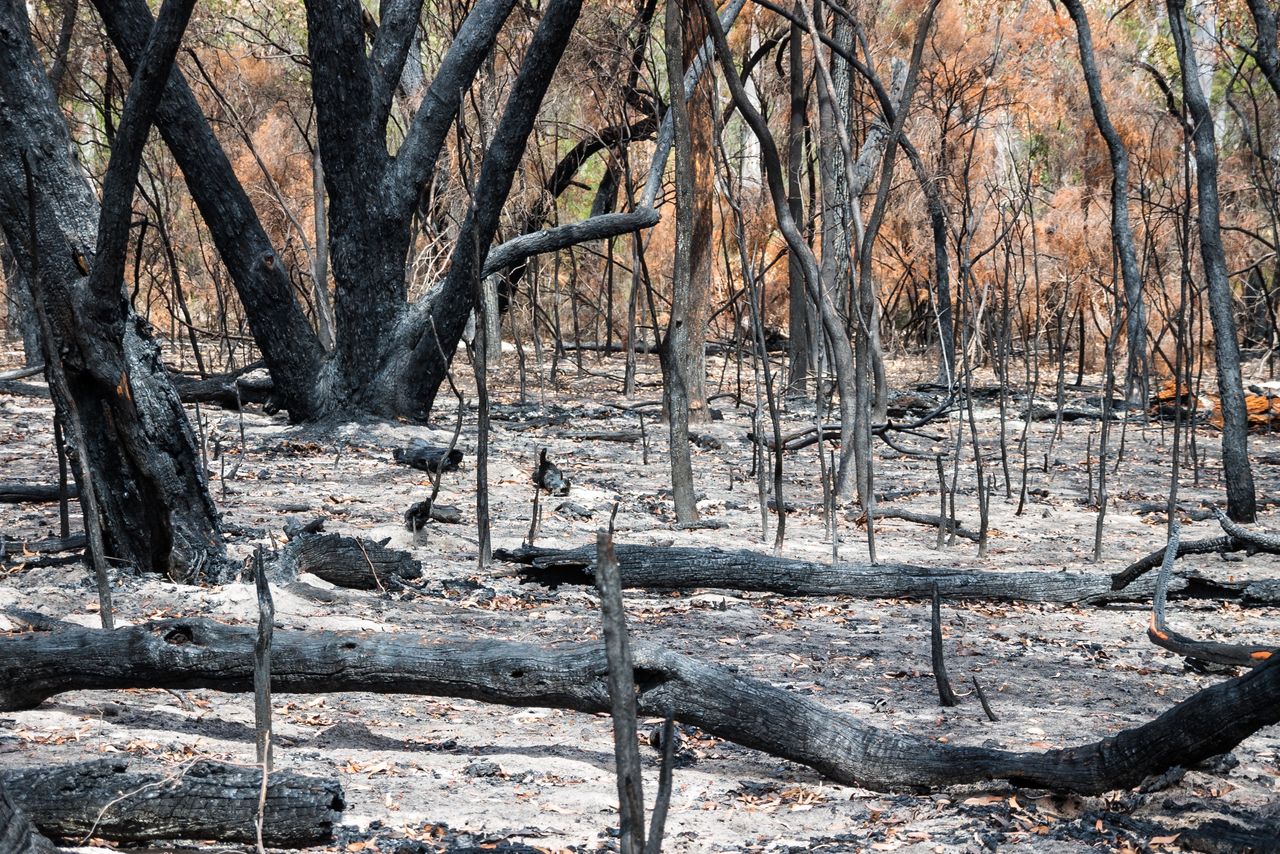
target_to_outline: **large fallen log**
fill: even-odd
[[[1150,775],[1226,752],[1257,730],[1280,721],[1280,655],[1245,674],[1200,691],[1150,722],[1089,744],[1037,753],[1023,753],[952,744],[868,726],[850,716],[727,667],[709,664],[647,642],[635,642],[632,656],[641,714],[673,717],[725,739],[809,766],[836,781],[881,790],[936,787],[998,778],[1029,786],[1093,793],[1131,787]],[[609,711],[606,655],[599,643],[551,648],[501,641],[439,641],[422,634],[278,631],[274,634],[272,689],[284,693],[366,692],[455,697],[505,705],[559,708],[594,713]],[[251,692],[254,628],[225,626],[202,618],[153,622],[109,631],[86,629],[0,637],[0,711],[28,709],[61,692],[86,689],[167,688]]]
[[[287,574],[310,573],[335,585],[352,589],[381,590],[398,580],[421,578],[421,563],[405,552],[386,548],[385,544],[336,534],[313,534],[303,533],[291,540],[283,549],[277,565],[285,568]]]
[[[256,822],[261,784],[260,769],[203,761],[165,771],[129,772],[129,759],[112,758],[59,767],[40,767],[0,771],[0,784],[7,788],[16,804],[38,829],[50,837],[77,841],[88,836],[120,842],[185,839],[248,843],[256,842]],[[276,771],[269,774],[263,824],[263,844],[276,848],[300,848],[329,842],[345,805],[343,789],[337,780]]]
[[[1113,591],[1109,576],[1061,571],[1002,571],[966,570],[898,564],[825,563],[784,558],[752,552],[701,548],[624,545],[617,546],[624,589],[688,590],[695,588],[720,588],[798,596],[848,595],[863,598],[901,598],[929,601],[935,584],[947,600],[987,600],[1092,605],[1123,601],[1149,601],[1155,585],[1150,581],[1132,589]],[[513,550],[495,549],[494,558],[525,565],[519,572],[524,580],[554,587],[564,584],[593,585],[595,552],[590,546],[570,550],[524,547]],[[1275,603],[1275,590],[1249,584],[1220,583],[1195,575],[1172,579],[1170,592],[1261,603]]]
[[[0,482],[0,503],[39,503],[56,502],[60,500],[60,487],[56,484],[49,484],[14,482]],[[73,484],[68,484],[67,491],[67,497],[73,499],[78,497],[78,487]]]

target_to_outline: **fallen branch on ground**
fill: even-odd
[[[1201,690],[1152,721],[1089,744],[1038,753],[1022,753],[951,744],[867,726],[855,718],[732,669],[703,662],[645,641],[632,647],[639,713],[658,716],[667,712],[718,737],[812,767],[835,781],[881,790],[936,787],[1001,778],[1020,785],[1093,793],[1131,787],[1150,775],[1226,752],[1257,730],[1280,721],[1280,655],[1241,676]],[[416,633],[385,634],[279,631],[274,636],[272,689],[284,693],[370,692],[464,698],[503,705],[549,707],[597,713],[609,710],[606,656],[598,643],[551,648],[501,641],[441,641]],[[51,696],[70,690],[162,687],[247,692],[252,690],[253,627],[231,627],[200,618],[147,623],[108,631],[88,629],[0,637],[0,712],[31,708]]]
[[[56,502],[60,500],[60,487],[56,484],[49,484],[10,482],[0,482],[0,503],[41,503]],[[78,498],[78,488],[73,484],[69,484],[67,488],[67,498]]]
[[[1272,657],[1269,648],[1210,641],[1198,640],[1169,629],[1166,620],[1166,595],[1173,564],[1177,555],[1180,531],[1180,524],[1175,520],[1171,530],[1170,537],[1157,579],[1152,611],[1147,633],[1152,643],[1177,654],[1199,660],[1234,666],[1258,667]]]

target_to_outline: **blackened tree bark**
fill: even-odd
[[[1277,13],[1270,0],[1247,0],[1257,31],[1257,40],[1250,52],[1278,98],[1280,98],[1280,48],[1277,44]]]
[[[803,200],[804,138],[808,104],[805,67],[803,55],[803,31],[797,19],[790,26],[788,75],[789,109],[787,148],[787,204],[790,218],[799,225],[804,222]],[[814,346],[810,304],[807,293],[803,261],[793,249],[788,256],[789,350],[790,368],[787,387],[789,393],[802,396],[806,394],[808,377],[813,368],[812,357]]]
[[[688,400],[689,421],[702,423],[711,420],[706,390],[706,364],[705,353],[711,294],[712,263],[714,255],[713,232],[714,167],[712,154],[713,136],[712,118],[715,113],[713,76],[703,73],[684,107],[688,121],[692,219],[689,241],[689,268],[688,291],[685,307],[685,341],[680,355]],[[695,6],[681,3],[682,72],[694,62],[706,39],[707,29],[702,15]],[[671,96],[672,106],[678,99],[678,88]],[[677,161],[679,156],[677,135]]]
[[[409,313],[409,322],[399,323],[400,333],[407,339],[404,351],[409,357],[398,370],[384,371],[378,377],[379,396],[396,401],[393,410],[423,417],[430,411],[437,390],[448,369],[450,357],[461,335],[476,292],[476,283],[483,270],[483,261],[496,232],[499,218],[542,101],[581,9],[581,0],[553,0],[547,6],[508,99],[508,103],[483,162],[480,177],[453,253],[447,278]]]
[[[664,401],[669,427],[673,498],[678,524],[689,525],[698,519],[693,482],[689,430],[691,396],[689,370],[692,344],[691,315],[695,222],[698,215],[694,200],[694,165],[689,105],[680,89],[684,77],[683,44],[685,40],[683,14],[677,5],[678,0],[667,0],[664,25],[667,77],[671,87],[669,108],[673,119],[675,146],[676,235],[672,282],[672,302],[667,331],[660,354],[664,378]]]
[[[190,192],[208,226],[215,245],[235,285],[257,345],[272,374],[277,401],[297,421],[322,415],[325,401],[318,384],[323,354],[321,343],[294,296],[285,265],[270,242],[249,199],[180,71],[174,68],[156,114],[156,126],[182,170]],[[145,0],[93,0],[109,36],[131,74],[136,69],[152,25],[152,17]]]
[[[1100,72],[1096,62],[1088,16],[1080,0],[1062,0],[1076,27],[1081,63],[1095,123],[1107,146],[1112,171],[1111,194],[1112,213],[1111,226],[1114,248],[1119,259],[1125,295],[1127,318],[1127,349],[1128,359],[1125,385],[1126,399],[1132,404],[1144,404],[1148,396],[1149,365],[1147,355],[1147,328],[1142,282],[1128,210],[1128,154],[1119,133],[1111,122],[1102,90]]]
[[[0,236],[0,273],[4,275],[7,330],[11,338],[20,338],[23,343],[24,361],[27,366],[32,367],[43,364],[42,346],[38,319],[29,285],[23,272],[6,241]]]
[[[44,338],[44,353],[56,410],[66,426],[82,508],[102,529],[101,557],[143,571],[160,571],[181,582],[220,578],[226,569],[218,523],[189,424],[144,324],[131,314],[121,285],[136,173],[152,116],[193,2],[169,0],[143,53],[115,138],[100,205],[72,159],[68,132],[30,39],[25,11],[17,0],[0,0],[0,167],[0,226],[31,284]]]
[[[1183,97],[1192,123],[1198,201],[1197,220],[1201,256],[1207,282],[1209,310],[1214,333],[1216,363],[1223,418],[1222,456],[1229,515],[1234,521],[1249,522],[1256,518],[1256,495],[1248,454],[1248,419],[1242,382],[1240,355],[1233,304],[1220,228],[1220,208],[1217,183],[1218,166],[1213,118],[1205,94],[1200,86],[1198,65],[1188,25],[1184,0],[1168,0],[1167,7],[1170,26],[1182,74]]]
[[[413,305],[406,305],[405,263],[413,217],[424,187],[431,186],[437,161],[461,103],[514,4],[514,0],[479,0],[464,20],[394,155],[387,148],[386,128],[395,91],[401,83],[422,4],[420,0],[387,0],[367,51],[360,3],[350,0],[308,3],[309,51],[329,209],[330,255],[335,294],[335,352],[328,356],[291,290],[285,270],[181,75],[174,71],[157,119],[232,276],[280,399],[295,421],[348,413],[426,418],[462,333],[474,290],[470,280],[489,253],[500,212],[547,85],[577,16],[578,3],[550,5],[527,53],[505,115],[483,164],[475,202],[462,228],[449,276]],[[150,20],[144,0],[94,0],[114,44],[130,68],[136,60]],[[581,233],[599,239],[653,225],[647,210],[578,228],[520,237],[527,253],[507,252],[508,264],[534,252],[572,244]]]
[[[4,785],[0,783],[0,849],[11,854],[55,854],[59,850],[49,840],[40,834],[9,796]]]

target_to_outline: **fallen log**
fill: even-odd
[[[0,771],[0,781],[21,810],[41,832],[51,837],[78,841],[88,836],[127,843],[175,839],[210,840],[232,843],[256,842],[256,821],[261,783],[261,769],[204,761],[161,771],[131,772],[129,759],[112,758],[58,767],[40,767]],[[345,805],[344,792],[336,779],[312,777],[278,770],[268,776],[262,843],[272,848],[301,848],[330,842]]]
[[[27,540],[0,536],[0,560],[13,555],[36,554],[52,554],[85,549],[87,545],[87,536],[83,533],[77,533],[65,538],[55,537],[36,540]]]
[[[621,565],[623,587],[681,591],[696,588],[722,588],[803,596],[849,595],[864,598],[898,598],[930,600],[935,584],[943,596],[952,600],[987,600],[1074,604],[1100,604],[1117,601],[1147,601],[1154,585],[1148,583],[1139,590],[1117,593],[1111,590],[1107,575],[1044,571],[1009,572],[939,568],[900,564],[825,563],[792,559],[746,551],[630,545],[618,545],[616,552]],[[554,587],[562,584],[589,585],[594,583],[594,549],[587,547],[570,550],[524,547],[514,550],[496,549],[493,558],[525,565],[519,572],[524,580]],[[1186,589],[1186,579],[1174,580],[1174,589]],[[1241,596],[1240,592],[1227,589],[1225,595]]]
[[[13,482],[0,482],[0,503],[46,503],[59,501],[61,497],[59,485],[55,484],[48,484]],[[78,498],[78,487],[70,483],[67,488],[67,498]]]
[[[200,378],[188,376],[171,371],[169,376],[184,403],[209,403],[227,410],[237,411],[247,404],[267,404],[275,391],[271,376],[255,377],[247,375],[264,366],[259,362],[247,366],[237,372]]]
[[[38,398],[49,399],[51,394],[47,385],[29,383],[13,380],[1,380],[0,385],[0,394],[6,394]]]
[[[923,789],[1002,778],[1018,785],[1092,793],[1132,787],[1150,775],[1228,751],[1257,730],[1280,721],[1280,655],[1238,677],[1201,690],[1148,723],[1088,744],[1032,754],[953,744],[868,726],[851,716],[732,669],[699,661],[645,641],[632,647],[639,713],[674,717],[718,737],[811,767],[835,781],[880,790]],[[551,648],[492,640],[441,641],[419,633],[380,634],[280,631],[274,635],[272,690],[284,693],[366,692],[463,698],[504,705],[546,707],[602,714],[610,709],[605,651],[596,643]],[[31,708],[64,691],[155,687],[251,692],[255,630],[194,618],[153,622],[106,631],[87,628],[0,637],[0,712]]]
[[[422,578],[421,563],[405,552],[386,548],[385,544],[336,534],[299,534],[282,549],[278,564],[290,574],[309,573],[340,587],[367,590],[383,589],[394,579],[404,580]]]
[[[1217,518],[1224,531],[1222,536],[1193,541],[1182,541],[1177,543],[1176,558],[1189,554],[1226,553],[1245,551],[1251,554],[1259,553],[1280,554],[1280,537],[1268,533],[1250,530],[1230,520],[1218,507],[1214,506],[1210,510]],[[1162,547],[1143,557],[1112,577],[1113,590],[1120,590],[1147,572],[1161,566],[1167,549]],[[1268,596],[1263,590],[1270,590],[1273,582],[1259,582],[1259,587],[1253,591],[1252,596]]]
[[[1246,548],[1246,544],[1228,535],[1218,537],[1179,542],[1177,546],[1176,557],[1195,554],[1229,553],[1241,551]],[[1112,590],[1120,591],[1151,570],[1160,567],[1165,555],[1166,548],[1162,547],[1153,551],[1112,576]]]

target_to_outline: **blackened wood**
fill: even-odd
[[[622,854],[643,854],[645,848],[644,805],[637,728],[635,683],[617,562],[613,554],[613,545],[610,533],[602,531],[597,535],[597,588],[600,593],[605,654],[608,665],[607,682],[613,727],[617,785],[619,797],[620,843]]]
[[[542,15],[513,84],[504,112],[485,154],[471,204],[459,230],[446,277],[427,297],[430,303],[419,328],[411,357],[392,388],[385,388],[386,395],[395,397],[407,416],[415,410],[429,413],[465,326],[483,264],[497,231],[499,220],[543,100],[581,10],[581,0],[551,0],[542,8]],[[414,127],[404,147],[413,146]],[[395,261],[403,268],[404,252]],[[397,167],[404,156],[397,154]]]
[[[722,588],[796,595],[847,595],[865,598],[904,598],[928,600],[936,584],[943,595],[954,600],[990,600],[1098,604],[1109,601],[1148,599],[1151,586],[1119,596],[1111,591],[1108,575],[1044,571],[1005,572],[928,567],[898,564],[823,563],[783,558],[746,551],[630,545],[616,546],[624,587],[682,591],[695,588]],[[495,551],[496,559],[528,565],[520,574],[527,580],[541,582],[544,577],[558,583],[592,584],[595,549],[586,547],[570,550],[534,548]]]
[[[1216,368],[1223,420],[1222,435],[1222,462],[1229,514],[1237,522],[1253,522],[1257,515],[1256,493],[1248,451],[1248,417],[1242,379],[1241,359],[1230,279],[1221,233],[1217,143],[1215,139],[1215,120],[1206,95],[1202,90],[1194,40],[1190,33],[1185,0],[1166,0],[1170,30],[1180,69],[1184,104],[1189,115],[1194,150],[1197,197],[1197,221],[1200,253],[1208,295],[1207,300],[1213,335]]]
[[[259,609],[259,618],[254,649],[254,703],[257,762],[269,773],[272,767],[272,719],[270,678],[271,668],[271,645],[274,627],[274,605],[263,564],[262,552],[259,547],[254,553],[255,584]]]
[[[23,540],[0,537],[0,555],[22,554],[23,552],[45,554],[85,549],[87,542],[86,534],[78,533],[66,538],[49,538],[38,540]]]
[[[940,535],[951,532],[958,536],[975,542],[979,540],[979,534],[962,526],[953,524],[952,520],[941,515],[919,513],[904,509],[891,508],[885,509],[877,506],[876,515],[878,519],[898,519],[939,528]]]
[[[55,502],[60,500],[60,488],[58,484],[46,484],[11,482],[0,482],[0,503],[36,503]],[[68,497],[73,498],[78,497],[78,488],[71,484],[68,488]]]
[[[648,835],[645,847],[645,854],[661,854],[663,840],[672,791],[675,742],[674,718],[668,712],[661,731],[662,757],[659,775],[659,785],[651,815]]]
[[[1246,548],[1246,544],[1228,535],[1192,541],[1179,541],[1175,556],[1180,557],[1191,554],[1226,553],[1241,551]],[[1112,575],[1112,589],[1118,591],[1122,590],[1146,573],[1161,566],[1167,549],[1162,547],[1134,562],[1120,572]]]
[[[1277,14],[1273,4],[1265,0],[1246,0],[1255,23],[1257,38],[1253,49],[1249,53],[1257,63],[1277,97],[1280,98],[1280,50],[1277,46]]]
[[[174,384],[184,403],[212,403],[226,410],[239,410],[246,404],[265,404],[272,400],[275,390],[274,382],[269,378],[249,378],[240,373],[220,375],[199,379],[173,375]]]
[[[435,473],[456,470],[463,459],[463,452],[455,448],[432,445],[420,439],[413,439],[407,447],[393,449],[393,457],[396,462],[421,470]]]
[[[0,781],[0,850],[12,854],[56,854],[58,849],[34,827],[28,818],[10,797],[4,784]]]
[[[0,52],[0,121],[7,130],[6,144],[0,147],[0,224],[22,265],[39,273],[30,277],[38,295],[45,340],[55,402],[66,431],[86,516],[99,517],[106,545],[94,553],[118,569],[161,572],[181,581],[222,578],[227,569],[213,504],[209,498],[189,424],[160,363],[158,350],[142,324],[132,317],[117,281],[95,290],[85,286],[83,270],[94,268],[91,256],[98,239],[98,201],[69,155],[70,141],[63,116],[39,70],[41,60],[30,43],[23,14],[18,21],[12,3],[0,6],[0,29],[10,49]],[[21,192],[27,170],[39,192]],[[15,242],[13,231],[20,222],[23,237]],[[100,495],[90,496],[87,483],[98,486]]]
[[[289,542],[282,552],[281,559],[296,568],[297,572],[309,573],[341,587],[369,590],[384,589],[389,578],[414,579],[421,577],[421,564],[405,552],[388,548],[372,541],[335,534],[311,535],[304,534]]]
[[[951,743],[867,726],[852,716],[730,669],[702,661],[638,640],[631,645],[640,714],[671,715],[716,736],[809,766],[836,781],[881,790],[936,787],[1001,778],[1020,785],[1093,793],[1134,786],[1148,776],[1226,752],[1257,730],[1280,721],[1280,655],[1239,676],[1199,691],[1150,722],[1088,744],[1036,753],[1019,753]],[[273,691],[299,693],[363,692],[458,697],[505,705],[548,707],[596,713],[610,710],[605,653],[597,642],[551,648],[491,640],[443,642],[427,634],[278,631],[273,642]],[[0,712],[32,707],[63,691],[155,687],[246,692],[252,690],[253,628],[225,626],[201,618],[145,623],[108,632],[88,628],[0,637]]]
[[[1142,292],[1143,284],[1129,214],[1129,157],[1121,135],[1111,121],[1102,89],[1101,75],[1095,57],[1088,15],[1080,0],[1062,0],[1075,25],[1081,66],[1095,123],[1107,147],[1112,171],[1111,192],[1111,227],[1113,246],[1120,265],[1126,304],[1126,332],[1128,355],[1125,389],[1127,402],[1145,403],[1149,369],[1146,346],[1148,331]]]
[[[975,676],[971,676],[971,680],[982,708],[989,721],[993,722],[997,722],[998,718],[993,711],[990,705],[987,697],[983,689]]]
[[[538,465],[533,474],[533,481],[536,486],[555,496],[564,496],[569,494],[570,488],[570,482],[556,464],[548,458],[546,448],[540,449]]]
[[[141,842],[171,839],[195,839],[228,842],[255,842],[255,823],[261,779],[260,769],[203,761],[189,765],[144,771],[131,770],[128,759],[106,759],[66,766],[0,770],[0,778],[17,804],[46,835],[76,841],[88,835],[117,842]],[[305,776],[289,772],[276,772],[269,775],[263,842],[271,847],[299,848],[328,843],[346,805],[343,790],[336,779]]]
[[[297,421],[320,413],[322,401],[317,389],[317,376],[325,352],[293,292],[287,265],[280,260],[235,172],[181,72],[174,68],[156,115],[156,126],[184,174],[184,178],[240,297],[255,341],[274,378],[281,403]],[[152,26],[152,16],[145,0],[95,0],[94,4],[119,55],[131,72],[136,68]]]
[[[410,531],[417,531],[423,528],[429,520],[447,524],[459,524],[462,520],[462,514],[460,508],[451,505],[439,504],[428,499],[414,503],[404,513],[405,528]]]
[[[1177,557],[1180,534],[1180,526],[1176,518],[1171,526],[1169,538],[1156,583],[1151,616],[1147,631],[1148,638],[1156,645],[1173,652],[1194,659],[1235,666],[1257,667],[1272,657],[1272,651],[1265,647],[1198,640],[1170,629],[1166,620],[1166,600],[1169,581],[1174,563]]]
[[[949,681],[946,669],[941,627],[940,602],[941,598],[936,584],[932,591],[931,614],[931,661],[941,705],[945,707],[952,707],[958,705],[958,701]]]

